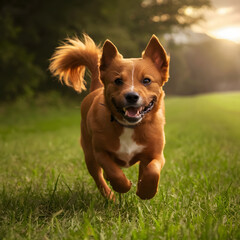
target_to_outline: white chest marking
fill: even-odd
[[[143,147],[145,146],[137,144],[133,139],[132,136],[133,138],[134,129],[126,128],[124,128],[124,130],[121,136],[120,137],[120,147],[116,153],[118,158],[126,163],[125,167],[128,167],[129,165],[129,161],[138,153],[143,152],[141,151],[145,148]]]

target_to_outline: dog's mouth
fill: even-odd
[[[144,106],[130,105],[123,107],[118,107],[115,101],[114,102],[114,98],[112,102],[117,110],[123,117],[127,122],[132,123],[138,123],[141,121],[145,114],[146,114],[152,110],[156,101],[156,100],[155,96],[150,102],[148,105]]]

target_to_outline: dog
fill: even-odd
[[[110,199],[115,200],[114,192],[125,193],[130,190],[132,183],[123,173],[122,168],[131,166],[139,161],[139,174],[136,194],[142,199],[151,199],[157,194],[161,170],[165,163],[163,152],[165,141],[164,129],[165,119],[164,96],[163,86],[169,77],[169,57],[157,37],[153,35],[142,54],[142,58],[123,58],[114,44],[109,40],[105,41],[101,49],[88,35],[84,34],[82,40],[76,37],[65,41],[61,46],[57,48],[51,59],[50,70],[54,76],[58,77],[62,83],[72,87],[79,92],[86,89],[86,83],[84,79],[85,70],[86,66],[91,74],[90,92],[83,100],[81,106],[81,144],[84,152],[86,164],[89,171],[102,195]],[[113,190],[109,187],[106,181],[108,180]]]

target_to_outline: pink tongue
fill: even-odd
[[[139,114],[139,109],[138,108],[130,107],[126,109],[126,113],[125,114],[129,117],[137,117]]]

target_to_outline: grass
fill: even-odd
[[[27,105],[25,101],[9,105],[3,105],[0,110],[0,239],[137,239],[240,239],[240,233],[239,202],[240,198],[239,183],[240,105],[240,93],[231,93],[227,94],[215,94],[181,98],[175,97],[166,99],[166,138],[167,142],[165,150],[166,163],[162,173],[158,194],[151,200],[145,201],[141,200],[135,195],[138,165],[125,170],[126,175],[135,183],[130,192],[124,195],[117,195],[116,203],[109,202],[101,197],[93,181],[87,172],[82,151],[79,147],[79,128],[80,116],[78,103],[67,102],[63,103],[60,99],[41,102],[41,100]]]

